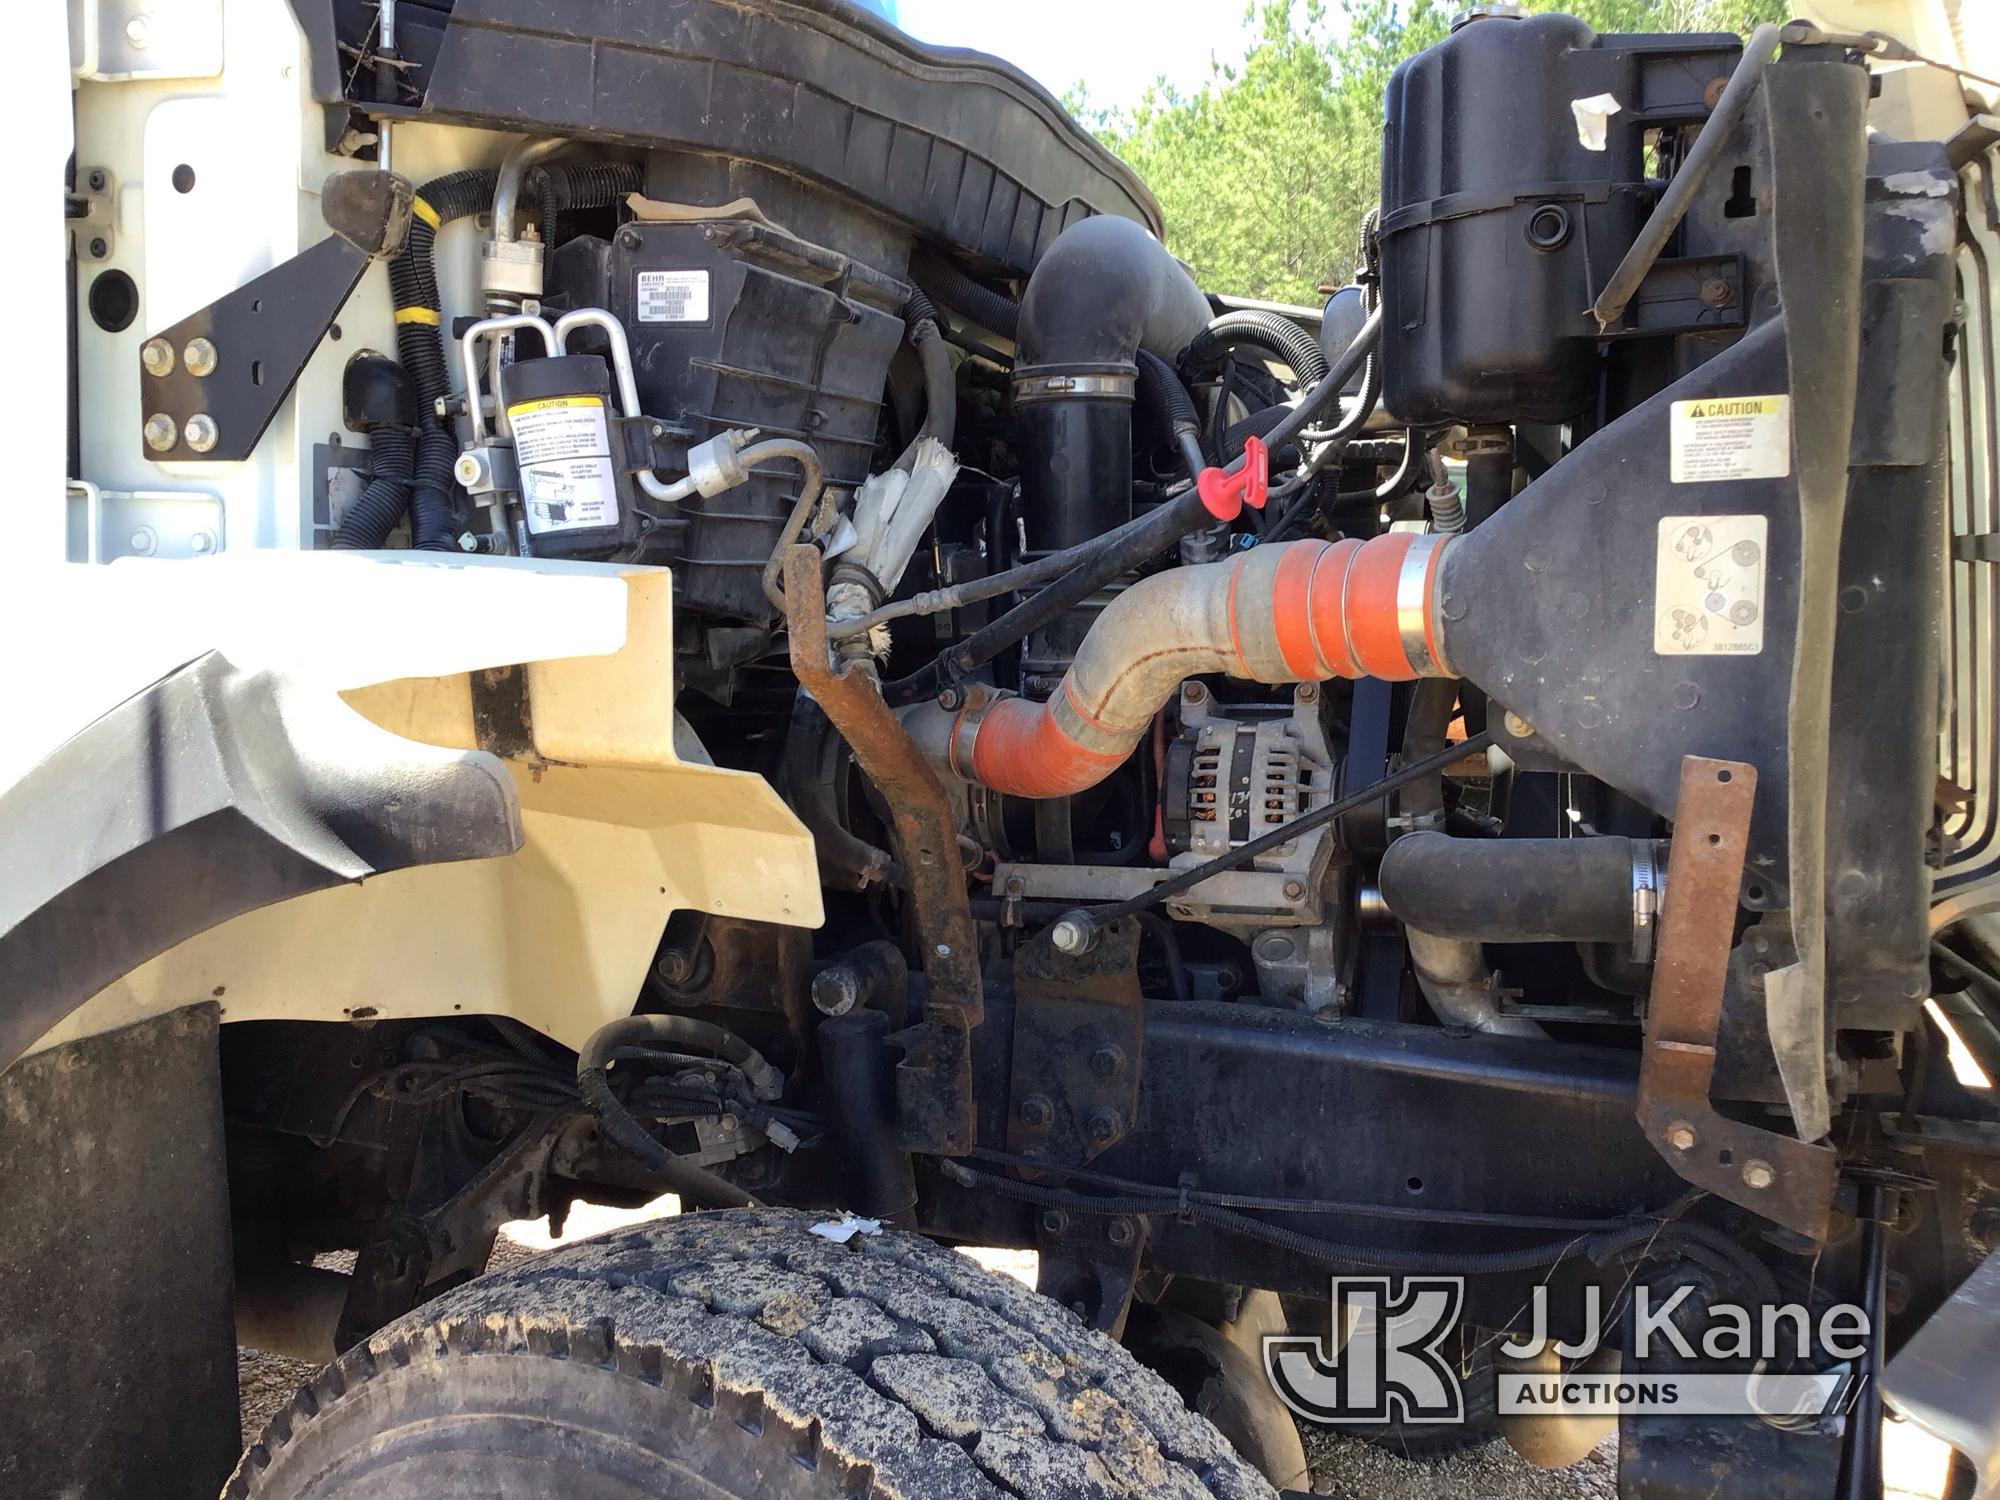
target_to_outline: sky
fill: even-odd
[[[1076,82],[1087,81],[1091,104],[1102,107],[1129,105],[1160,75],[1186,90],[1206,80],[1212,53],[1229,62],[1240,58],[1246,41],[1243,0],[896,0],[896,21],[905,30],[926,42],[974,48],[1013,62],[1059,97]]]

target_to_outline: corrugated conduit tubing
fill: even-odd
[[[1137,747],[1158,711],[1188,677],[1217,673],[1270,685],[1369,676],[1390,680],[1451,676],[1437,600],[1439,566],[1450,537],[1398,533],[1362,540],[1310,541],[1258,547],[1225,561],[1167,570],[1121,592],[1092,627],[1058,689],[1045,704],[1013,696],[959,710],[944,729],[946,759],[957,776],[1004,793],[1035,799],[1072,795],[1095,785]],[[929,705],[918,714],[947,712]]]

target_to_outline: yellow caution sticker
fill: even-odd
[[[528,530],[534,535],[618,526],[621,518],[609,440],[606,401],[592,394],[570,394],[510,403],[506,410],[514,443]]]
[[[1671,404],[1670,477],[1673,483],[1695,483],[1787,477],[1791,470],[1791,435],[1790,398],[1785,395],[1703,397]]]
[[[605,403],[600,397],[588,395],[572,395],[538,399],[509,405],[507,410],[510,420],[526,415],[557,410],[593,407],[602,407]]]

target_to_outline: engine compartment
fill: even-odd
[[[1898,1249],[1900,1339],[1984,1253],[1958,1214],[1979,1195],[1950,1149],[1912,1143],[1901,1115],[1992,1116],[1927,1065],[1937,895],[1965,883],[1938,774],[1951,501],[1942,450],[1956,362],[1960,165],[1942,145],[1871,135],[1860,54],[1825,35],[1600,36],[1568,16],[1477,18],[1397,69],[1388,90],[1382,193],[1323,308],[1241,303],[1175,261],[1145,188],[1003,64],[925,49],[832,0],[772,6],[769,28],[606,7],[589,36],[549,34],[502,0],[415,11],[385,40],[372,7],[294,0],[327,137],[351,163],[320,195],[333,236],[134,346],[138,400],[108,420],[164,463],[203,465],[259,443],[293,442],[307,546],[667,568],[673,593],[673,713],[701,759],[766,778],[813,836],[826,915],[819,929],[676,911],[632,1005],[573,1059],[506,1017],[383,1022],[331,1073],[313,1023],[253,1022],[222,1031],[232,1150],[284,1229],[239,1230],[239,1258],[358,1249],[338,1336],[349,1343],[461,1272],[493,1213],[672,1185],[692,1202],[836,1205],[956,1241],[1037,1247],[1046,1290],[1103,1328],[1180,1287],[1324,1296],[1327,1271],[1449,1261],[1467,1273],[1470,1323],[1502,1330],[1533,1283],[1611,1282],[1638,1261],[1715,1286],[1879,1274],[1885,1252],[1859,1231],[1890,1172],[1948,1182]],[[316,334],[283,383],[205,406],[190,339],[230,342],[248,304],[343,274],[383,337]],[[474,703],[480,747],[520,759],[528,711],[502,678]],[[1532,1253],[1564,1224],[1595,1248],[1664,1218],[1659,1249]],[[1992,1075],[2000,1039],[1968,1021],[1961,1035]],[[412,1103],[392,1092],[409,1068],[443,1080]]]

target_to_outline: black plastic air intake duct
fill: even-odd
[[[1022,441],[1023,512],[1032,550],[1066,549],[1112,530],[1131,518],[1132,410],[1140,349],[1170,360],[1209,324],[1210,305],[1163,245],[1133,221],[1101,215],[1075,224],[1060,235],[1033,272],[1020,310],[1014,396]]]

